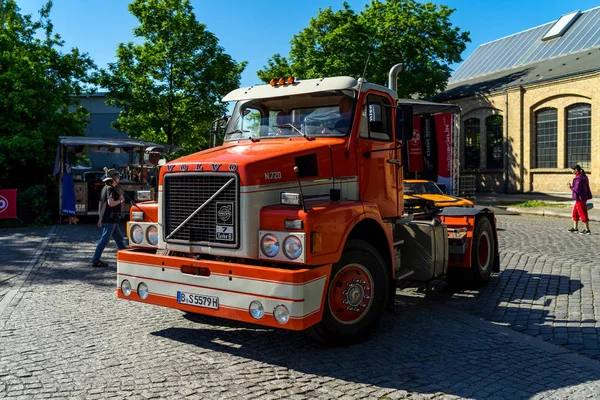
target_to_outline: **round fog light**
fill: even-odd
[[[148,288],[146,284],[142,282],[138,285],[137,292],[139,296],[141,299],[145,299],[147,298],[149,293]]]
[[[126,296],[129,296],[131,293],[131,285],[129,281],[127,280],[123,280],[121,284],[121,289],[122,293]]]
[[[283,324],[287,323],[289,320],[289,311],[285,305],[280,305],[276,306],[273,312],[274,317],[278,323]]]
[[[130,236],[132,241],[136,244],[141,244],[143,240],[144,235],[143,234],[143,230],[140,225],[132,225],[130,231]]]
[[[264,255],[271,258],[276,256],[279,252],[280,244],[276,236],[272,234],[266,234],[261,240],[261,248]]]
[[[158,230],[156,226],[152,225],[148,227],[147,234],[147,240],[151,245],[156,246],[158,243]]]
[[[257,320],[261,319],[264,315],[264,310],[263,306],[260,302],[255,300],[250,303],[249,308],[249,312],[252,317]]]
[[[297,237],[292,235],[287,237],[284,241],[283,250],[287,258],[294,260],[298,258],[302,253],[302,241]]]

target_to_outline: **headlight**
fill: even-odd
[[[303,248],[302,247],[302,243],[298,237],[291,235],[284,240],[283,249],[285,256],[292,260],[298,259],[302,253]]]
[[[127,280],[123,280],[121,284],[121,289],[122,293],[126,296],[129,296],[131,293],[131,285],[129,281]]]
[[[278,323],[283,324],[287,323],[289,320],[289,311],[285,305],[280,305],[276,306],[273,312],[274,317]]]
[[[264,316],[264,309],[262,304],[258,301],[255,300],[250,303],[249,308],[249,312],[251,316],[255,319],[259,320],[260,319]]]
[[[156,226],[152,225],[148,228],[146,235],[148,243],[152,245],[157,245],[158,243],[158,230]]]
[[[143,221],[144,219],[144,212],[138,211],[133,211],[131,214],[131,219],[134,221]]]
[[[130,230],[130,237],[132,241],[136,244],[141,244],[143,240],[143,231],[140,225],[133,225]]]
[[[147,298],[149,293],[147,285],[143,282],[138,285],[138,287],[137,292],[139,297],[142,299],[146,299]]]
[[[279,253],[280,244],[276,236],[272,234],[266,234],[261,241],[261,247],[263,254],[269,257],[274,257]]]

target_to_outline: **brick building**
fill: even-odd
[[[588,172],[593,195],[600,192],[600,7],[583,12],[576,11],[565,15],[558,20],[481,45],[454,73],[445,92],[439,94],[435,100],[454,103],[461,107],[460,171],[463,176],[475,175],[478,190],[504,192],[568,192],[566,182],[572,179],[570,165],[579,164]]]

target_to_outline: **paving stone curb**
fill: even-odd
[[[56,226],[53,226],[48,234],[23,270],[21,272],[12,286],[0,302],[0,318],[10,305],[19,291],[23,286],[38,263],[42,255],[48,246],[50,240],[54,235],[56,231]]]
[[[516,212],[520,214],[525,214],[543,216],[558,217],[571,219],[571,212],[562,212],[554,211],[543,209],[533,209],[529,210],[529,209],[509,207],[505,211],[512,212]],[[600,216],[590,215],[589,218],[590,221],[600,222]]]

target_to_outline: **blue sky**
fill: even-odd
[[[341,8],[343,1],[306,0],[302,2],[265,0],[256,2],[235,0],[217,1],[191,0],[197,19],[218,37],[226,52],[238,61],[248,61],[248,66],[242,77],[242,86],[249,86],[259,82],[256,73],[275,52],[287,55],[291,37],[309,24],[310,18],[316,15],[319,9],[331,6],[335,9]],[[505,0],[500,2],[483,0],[441,0],[434,3],[443,4],[456,9],[451,22],[465,31],[470,31],[471,42],[463,54],[464,60],[481,44],[558,19],[562,15],[578,9],[583,11],[600,5],[598,1],[580,0],[575,2],[539,0]],[[103,67],[114,60],[116,48],[119,43],[133,40],[132,30],[138,22],[127,10],[128,0],[55,0],[51,17],[56,32],[64,38],[66,48],[77,47],[91,56],[99,67]],[[23,14],[35,14],[47,0],[17,0]],[[364,8],[365,0],[348,0],[349,5],[357,12]]]

